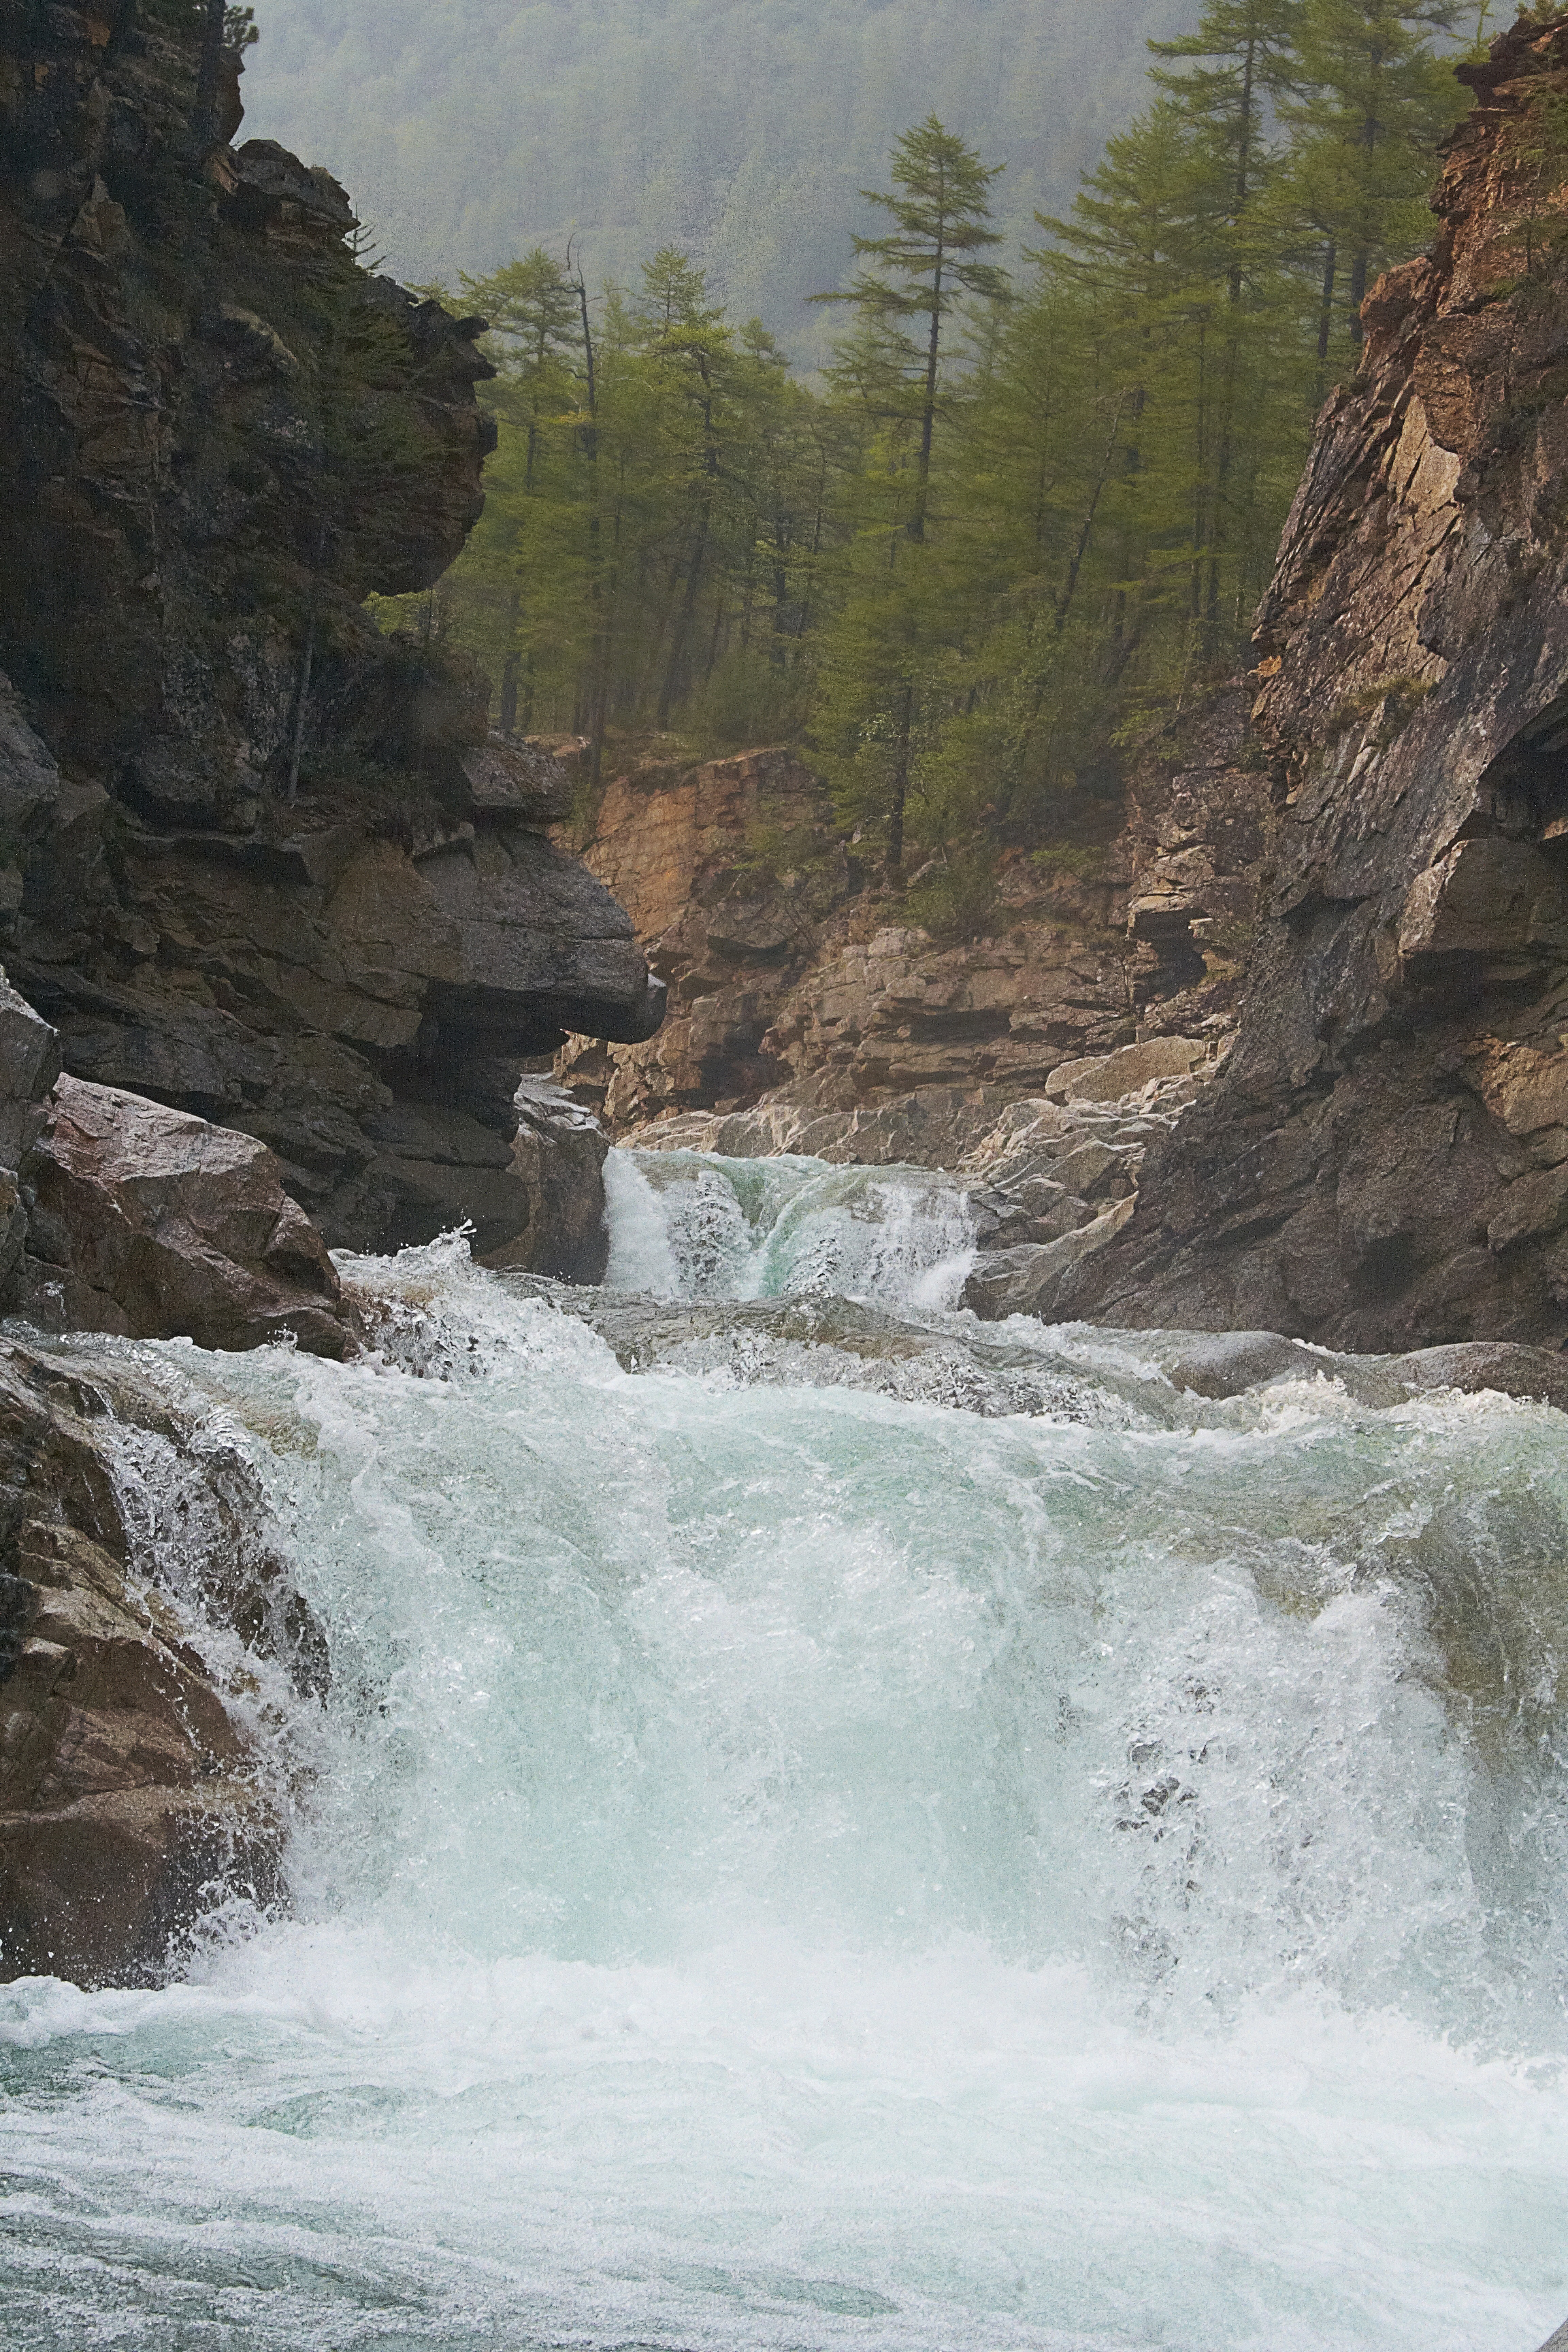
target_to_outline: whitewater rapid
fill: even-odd
[[[621,2347],[1061,2352],[1530,2352],[1568,2312],[1568,1838],[1561,1655],[1568,1616],[1568,1472],[1558,1416],[1504,1398],[1437,1394],[1374,1408],[1337,1369],[1215,1404],[1176,1391],[1139,1335],[977,1327],[953,1307],[971,1254],[962,1192],[921,1172],[612,1154],[609,1276],[596,1298],[479,1271],[456,1240],[347,1272],[396,1303],[384,1360],[340,1367],[275,1348],[236,1358],[122,1344],[178,1374],[257,1464],[333,1653],[332,1694],[289,1723],[301,1788],[288,1917],[228,1906],[162,1990],[89,1993],[50,1979],[0,1987],[0,2327],[19,2347]]]

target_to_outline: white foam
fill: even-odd
[[[792,1295],[863,1297],[888,1307],[937,1309],[953,1306],[974,1260],[973,1219],[963,1190],[936,1171],[839,1167],[786,1155],[751,1161],[689,1151],[613,1152],[606,1165],[607,1213],[611,1244],[607,1285],[680,1299],[742,1299]]]
[[[1568,2307],[1562,2215],[1568,2181],[1568,1898],[1556,1629],[1563,1623],[1568,1475],[1552,1416],[1491,1399],[1427,1399],[1380,1414],[1315,1381],[1193,1410],[1170,1428],[973,1417],[877,1392],[626,1375],[595,1334],[474,1268],[457,1244],[350,1273],[396,1298],[437,1377],[268,1351],[176,1360],[266,1478],[333,1646],[333,1698],[300,1738],[318,1774],[293,1842],[296,1919],[220,1921],[182,1984],[95,1995],[47,1982],[0,1990],[0,2077],[9,2091],[0,2307],[17,2343],[337,2347],[356,2344],[867,2347],[867,2352],[1153,2345],[1173,2352],[1465,2352],[1541,2340]],[[845,1200],[820,1189],[784,1243],[794,1268]],[[823,1179],[783,1171],[762,1248]]]

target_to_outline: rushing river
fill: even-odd
[[[952,1311],[969,1253],[963,1199],[919,1173],[615,1155],[607,1290],[556,1305],[542,1286],[478,1272],[452,1242],[353,1273],[402,1300],[388,1361],[340,1367],[274,1349],[238,1358],[149,1347],[239,1433],[266,1478],[335,1661],[331,1698],[291,1723],[302,1787],[288,1919],[222,1914],[164,1990],[91,1993],[41,1979],[0,1988],[0,2334],[16,2347],[666,2347],[710,2352],[1530,2352],[1568,2312],[1568,1832],[1562,1655],[1568,1634],[1568,1459],[1559,1417],[1493,1396],[1372,1404],[1343,1368],[1215,1403],[1177,1391],[1139,1336],[977,1325]]]

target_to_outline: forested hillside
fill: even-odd
[[[538,241],[558,254],[574,231],[590,279],[636,282],[639,264],[667,242],[688,251],[736,316],[761,315],[798,359],[821,352],[821,324],[802,304],[843,267],[850,227],[865,226],[855,191],[880,175],[894,136],[931,110],[1008,167],[996,200],[1004,227],[1027,229],[1035,206],[1058,210],[1139,97],[1146,39],[1192,24],[1194,0],[257,0],[262,40],[247,60],[248,129],[331,165],[374,226],[390,266],[407,279],[487,270]]]
[[[672,243],[646,258],[632,288],[603,289],[541,247],[447,293],[454,305],[490,320],[500,447],[487,472],[488,511],[453,572],[411,618],[483,666],[503,730],[570,728],[591,737],[595,777],[608,739],[671,731],[703,744],[800,740],[890,883],[925,866],[923,921],[984,922],[997,854],[1073,855],[1091,801],[1117,794],[1128,755],[1240,662],[1322,397],[1357,362],[1362,298],[1380,272],[1426,243],[1437,144],[1469,101],[1452,68],[1460,12],[1447,0],[1211,0],[1194,30],[1146,52],[1144,99],[1060,216],[1040,214],[1020,265],[1005,267],[1002,161],[930,115],[903,132],[842,229],[843,266],[817,292],[832,341],[823,376],[801,381],[764,327],[725,306],[697,263]]]

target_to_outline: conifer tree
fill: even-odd
[[[856,326],[837,352],[831,379],[864,426],[863,467],[857,488],[836,619],[819,658],[824,680],[816,738],[846,814],[880,825],[889,879],[901,879],[909,800],[921,750],[931,747],[942,700],[943,656],[952,649],[954,614],[927,543],[946,327],[959,306],[1007,299],[1009,278],[982,255],[1003,240],[991,226],[990,186],[998,174],[932,116],[900,137],[890,162],[891,192],[861,191],[896,224],[886,236],[853,238],[861,268],[848,288],[816,299],[853,304]]]
[[[464,291],[489,318],[500,446],[487,475],[488,509],[450,580],[454,625],[500,680],[502,719],[585,729],[597,767],[610,727],[741,743],[803,730],[846,824],[879,847],[885,878],[899,888],[914,851],[977,921],[999,846],[1040,844],[1072,824],[1081,797],[1117,792],[1127,749],[1246,660],[1249,627],[1330,370],[1354,358],[1352,312],[1373,272],[1424,241],[1434,145],[1463,100],[1437,51],[1456,0],[1208,0],[1192,33],[1152,47],[1149,105],[1115,137],[1016,286],[997,266],[989,197],[997,172],[932,117],[897,142],[886,190],[868,192],[887,229],[854,238],[854,276],[826,297],[849,314],[823,379],[799,384],[763,327],[729,321],[685,252],[666,246],[646,265],[639,288],[591,298],[582,274],[537,250]],[[934,883],[916,877],[915,919],[932,919]]]
[[[1462,14],[1459,0],[1304,0],[1297,40],[1294,95],[1281,102],[1280,114],[1291,135],[1290,187],[1296,215],[1321,238],[1321,267],[1316,342],[1320,386],[1325,382],[1336,317],[1342,306],[1352,348],[1361,344],[1360,306],[1373,278],[1397,257],[1418,248],[1430,232],[1426,201],[1436,146],[1467,102],[1434,39],[1451,35]]]
[[[976,298],[1003,300],[1010,290],[1006,272],[978,257],[1004,240],[991,226],[990,186],[1004,166],[987,166],[932,115],[898,140],[890,165],[893,191],[861,190],[862,197],[891,215],[896,227],[882,238],[853,237],[855,254],[865,264],[848,289],[815,297],[816,300],[853,303],[864,320],[875,320],[889,331],[886,350],[912,393],[919,426],[916,491],[908,526],[911,539],[924,536],[944,325],[956,308]],[[911,337],[903,322],[923,319],[923,333]]]
[[[578,404],[581,362],[578,298],[560,265],[540,247],[483,279],[461,274],[464,300],[489,322],[489,347],[500,368],[496,404],[500,416],[521,436],[521,471],[510,463],[499,468],[492,492],[503,501],[507,553],[497,551],[504,624],[499,722],[503,734],[515,732],[521,693],[526,724],[531,714],[532,674],[539,652],[538,633],[528,628],[534,596],[552,593],[550,582],[528,577],[540,570],[542,514],[533,511],[547,486],[549,429]],[[543,541],[558,561],[557,534],[544,530]],[[496,540],[497,515],[488,538]]]

